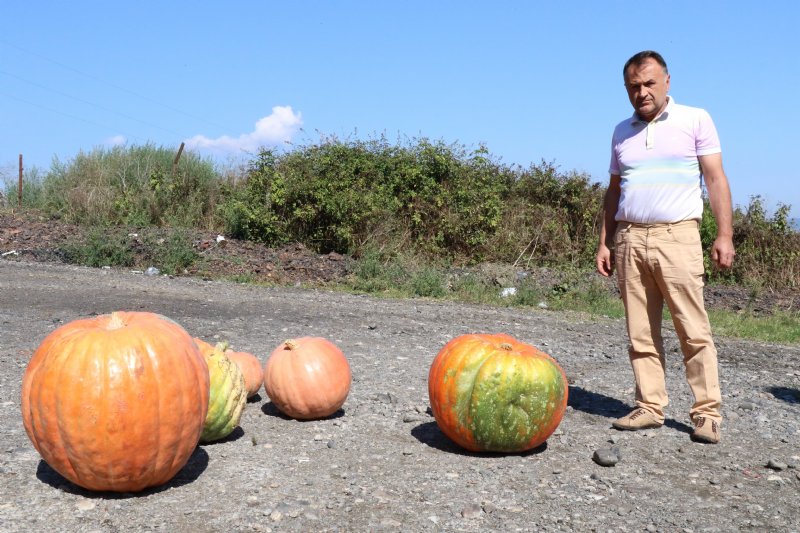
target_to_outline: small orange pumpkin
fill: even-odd
[[[198,338],[194,339],[203,354],[212,354],[217,347],[222,350],[227,357],[237,365],[244,377],[247,394],[247,398],[251,398],[257,394],[263,383],[263,369],[261,363],[257,357],[251,353],[247,352],[237,352],[232,349],[226,341],[215,346]]]
[[[34,446],[46,463],[71,482],[89,490],[131,492],[166,483],[186,464],[198,443],[207,413],[209,396],[209,372],[205,361],[189,334],[176,323],[159,315],[143,312],[116,312],[111,314],[72,321],[56,329],[45,338],[34,353],[23,376],[21,407],[24,427]]]
[[[272,352],[264,365],[264,384],[266,392],[270,399],[281,412],[293,418],[306,420],[326,417],[336,412],[344,403],[349,393],[352,377],[349,364],[345,356],[337,346],[328,340],[320,337],[303,337],[285,341]]]
[[[238,352],[231,349],[225,349],[225,355],[235,363],[240,368],[245,380],[245,387],[247,390],[247,398],[251,398],[257,394],[263,383],[263,368],[260,361],[254,354],[247,352]]]

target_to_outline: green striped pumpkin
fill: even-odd
[[[223,347],[219,345],[215,346],[199,342],[195,339],[206,360],[209,370],[210,388],[208,412],[200,438],[200,442],[206,443],[222,439],[230,435],[239,424],[246,401],[247,391],[243,374],[236,363],[231,360],[225,355]]]
[[[459,445],[471,451],[518,452],[532,449],[544,443],[558,426],[566,409],[568,393],[567,379],[562,369],[553,358],[532,346],[503,334],[473,334],[456,337],[444,346],[432,363],[428,381],[430,402],[436,422],[444,434]]]

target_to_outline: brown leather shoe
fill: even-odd
[[[658,428],[664,424],[658,420],[655,415],[643,408],[635,409],[627,415],[612,422],[612,426],[621,430],[630,430],[632,431],[645,429]]]
[[[693,441],[715,444],[719,442],[721,438],[720,425],[718,422],[705,417],[700,416],[695,419],[695,429],[691,436]]]

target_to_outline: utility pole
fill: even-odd
[[[181,142],[181,144],[177,153],[174,159],[172,169],[173,176],[176,172],[178,163],[184,148],[184,142]]]
[[[19,153],[19,171],[18,194],[18,207],[20,208],[22,207],[23,189],[23,155]]]

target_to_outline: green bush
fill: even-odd
[[[536,263],[579,266],[585,264],[594,264],[604,190],[599,183],[593,183],[587,174],[573,172],[561,173],[555,164],[543,161],[538,165],[534,165],[519,174],[510,193],[510,198],[514,203],[514,212],[520,212],[524,218],[520,229],[527,233],[520,244],[520,258],[536,259]],[[509,260],[507,256],[499,259]]]
[[[367,140],[340,140],[332,136],[284,151],[262,149],[239,174],[223,176],[209,161],[186,151],[173,171],[174,150],[150,145],[96,149],[65,162],[55,161],[45,174],[35,169],[24,175],[23,204],[45,214],[78,224],[100,226],[199,228],[223,232],[231,237],[261,242],[274,247],[297,241],[320,253],[334,251],[358,258],[375,251],[383,268],[379,275],[359,277],[359,282],[387,291],[393,284],[407,285],[420,268],[397,268],[403,256],[427,261],[466,265],[484,262],[504,263],[523,270],[542,266],[593,271],[604,186],[582,173],[560,171],[555,164],[543,161],[525,168],[501,164],[485,147],[471,148],[423,138],[391,143],[384,137]],[[737,208],[734,214],[734,244],[738,252],[732,270],[721,272],[712,267],[709,252],[717,230],[707,202],[701,228],[708,280],[745,285],[755,291],[800,287],[800,233],[789,224],[790,206],[780,205],[773,215],[767,214],[761,197],[754,197],[746,208]],[[196,260],[185,244],[175,241],[163,262],[167,269],[182,269]],[[416,292],[438,293],[432,276],[421,275]],[[6,202],[13,205],[17,184],[5,177]],[[91,245],[113,258],[114,254],[98,242]],[[478,284],[463,289],[480,292]]]
[[[440,298],[446,295],[448,291],[446,285],[445,278],[442,272],[438,269],[434,267],[425,267],[412,275],[411,284],[413,296]]]
[[[149,262],[165,274],[179,274],[200,259],[192,244],[191,239],[185,231],[177,230],[171,232],[168,237],[159,239],[154,243],[146,248],[153,251],[149,258]]]
[[[732,277],[738,283],[753,287],[761,286],[771,288],[800,288],[800,233],[792,229],[789,220],[790,206],[780,204],[772,216],[768,216],[764,207],[763,200],[760,196],[754,196],[745,210],[739,210],[735,213],[734,236],[734,244],[737,253],[732,270]]]
[[[234,235],[275,245],[295,239],[323,253],[333,251],[358,255],[379,238],[379,245],[399,251],[413,249],[433,255],[461,253],[480,253],[501,220],[504,182],[497,179],[499,167],[490,161],[484,148],[470,153],[463,148],[421,140],[416,145],[392,146],[383,139],[368,141],[341,141],[329,139],[282,154],[264,149],[251,165],[243,185],[227,189],[225,205],[221,208],[227,228]]]
[[[113,266],[124,267],[134,266],[135,257],[127,235],[120,232],[108,231],[98,227],[94,227],[87,234],[85,240],[75,240],[66,246],[64,250],[65,260],[70,263],[93,267]]]

